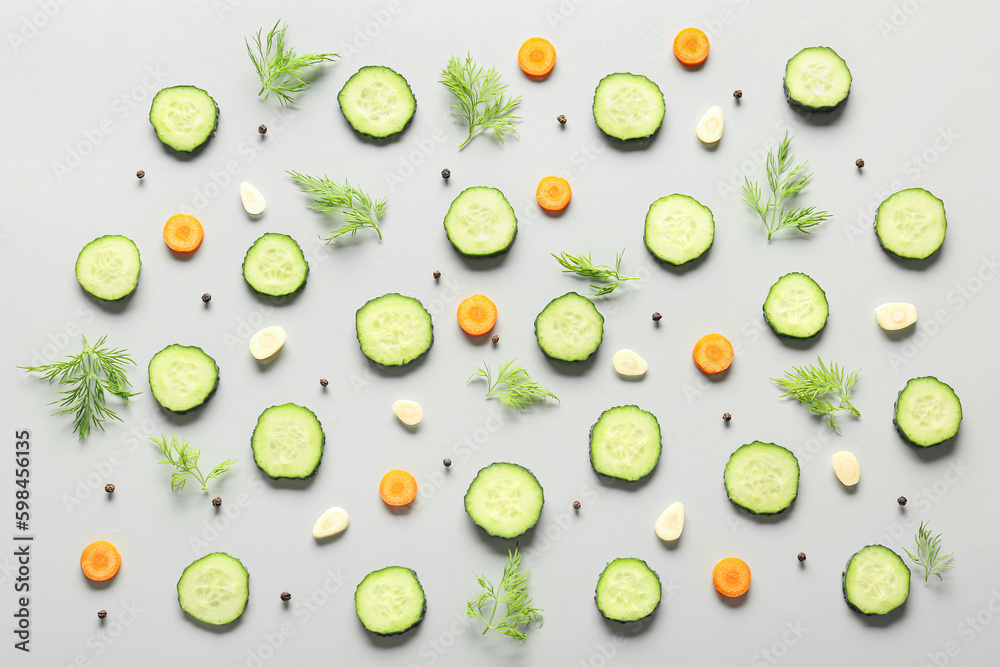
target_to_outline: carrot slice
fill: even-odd
[[[202,225],[195,217],[184,214],[177,214],[168,219],[163,231],[163,237],[168,247],[172,250],[179,253],[192,253],[201,245],[204,233]]]
[[[685,28],[676,35],[673,45],[673,50],[675,55],[681,63],[691,66],[703,63],[706,59],[710,51],[709,41],[705,33],[697,28]]]
[[[730,341],[720,334],[714,333],[705,336],[698,340],[694,347],[693,358],[696,365],[704,374],[717,374],[729,368],[734,358],[734,349]]]
[[[523,43],[518,52],[518,61],[521,68],[528,76],[541,77],[547,75],[553,69],[556,59],[556,53],[552,44],[545,38],[533,37]]]
[[[381,497],[385,503],[391,506],[401,506],[409,504],[415,499],[417,492],[417,484],[413,475],[408,472],[399,469],[387,472],[381,480],[379,492]]]
[[[495,325],[497,318],[497,309],[494,303],[484,295],[478,294],[469,297],[461,302],[458,308],[457,315],[458,322],[463,331],[470,335],[476,336],[488,333]]]
[[[718,594],[728,597],[739,597],[748,591],[751,581],[751,572],[749,567],[743,560],[733,557],[729,557],[721,560],[716,564],[713,570],[713,583]]]
[[[572,194],[570,185],[566,179],[556,176],[547,176],[540,181],[536,190],[536,198],[540,206],[545,210],[554,212],[564,210],[570,202]]]
[[[101,540],[89,544],[83,551],[81,557],[81,568],[86,577],[94,581],[104,581],[114,577],[119,570],[121,563],[121,555],[115,546],[109,542]]]

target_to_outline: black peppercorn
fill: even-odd
[[[741,99],[743,94],[741,89],[735,89],[733,93],[733,97],[737,100]]]
[[[498,334],[497,336],[496,334],[492,336],[491,340],[494,344],[498,343],[500,338]]]
[[[582,505],[581,505],[580,501],[574,501],[572,504],[573,509],[578,510],[580,509]]]
[[[438,269],[433,272],[433,276],[436,280],[440,278],[441,277],[441,273]]]
[[[728,412],[725,412],[722,417],[724,421],[728,422],[732,419],[732,415]]]
[[[564,126],[567,121],[566,115],[560,114],[561,115],[557,116],[557,121]]]
[[[452,462],[450,458],[447,458],[443,459],[443,465],[446,467],[450,467],[452,463]]]
[[[107,611],[102,609],[97,612],[97,615],[99,619],[105,619],[107,616]]]
[[[442,170],[441,175],[443,179],[449,179],[451,175],[451,173],[449,169],[446,168]]]
[[[858,168],[862,168],[865,166],[865,162],[862,158],[858,158],[855,163]]]
[[[319,382],[322,388],[323,387],[327,387],[329,383],[327,379],[325,378],[321,378]]]
[[[105,487],[105,491],[108,493],[113,493],[115,490],[115,485],[112,483],[107,483]]]
[[[289,592],[285,591],[280,594],[280,598],[281,600],[286,602],[290,600],[291,599],[291,595]]]
[[[260,135],[266,134],[267,130],[266,124],[262,124],[258,127],[258,131]]]
[[[213,498],[212,503],[213,507],[217,508],[221,506],[222,505],[222,501],[221,497],[215,496],[217,497]]]
[[[901,506],[905,506],[907,502],[907,500],[905,496],[901,496],[897,499],[897,503]]]
[[[806,555],[804,552],[800,552],[797,556],[799,562],[804,562],[806,559]]]
[[[136,173],[136,178],[140,179],[144,178],[145,174],[144,170],[139,169]]]
[[[658,322],[662,319],[662,315],[658,312],[654,312],[652,315],[652,319],[654,322]]]
[[[211,299],[212,298],[211,294],[206,292],[201,296],[201,300],[205,303],[208,303]]]

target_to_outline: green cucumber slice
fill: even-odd
[[[84,290],[96,298],[106,301],[118,301],[128,296],[136,289],[141,266],[139,251],[132,240],[120,235],[107,235],[98,238],[85,245],[78,255],[75,270],[77,279]]]
[[[899,393],[896,402],[893,422],[897,431],[906,441],[921,447],[929,447],[943,443],[956,435],[963,417],[961,402],[952,388],[934,376],[912,378]]]
[[[636,481],[648,475],[656,468],[661,452],[661,434],[658,422],[654,415],[633,405],[625,405],[607,409],[592,427],[590,437],[590,455],[593,468],[598,474],[630,481]]]
[[[763,307],[765,318],[776,334],[791,338],[808,338],[817,334],[825,326],[829,313],[829,307],[825,293],[815,281],[806,274],[794,272],[782,276],[771,287]]]
[[[639,620],[653,613],[661,601],[661,585],[658,575],[642,560],[635,558],[617,558],[609,563],[603,571],[598,581],[595,594],[595,600],[598,608],[607,619],[624,623]]]
[[[711,246],[714,240],[715,225],[711,210],[690,196],[679,194],[672,194],[658,199],[652,203],[647,213],[645,221],[644,241],[648,250],[660,261],[674,265],[682,265],[703,255]]]
[[[942,246],[947,228],[947,222],[943,202],[927,190],[920,188],[911,188],[899,191],[890,196],[881,203],[877,212],[875,222],[875,230],[880,243],[886,252],[907,259],[924,259],[935,253]]]
[[[908,597],[910,585],[910,571],[901,557],[892,550],[880,545],[869,545],[860,550],[851,557],[843,574],[843,592],[845,600],[851,608],[865,615],[883,615],[895,609],[904,603]]]
[[[383,139],[401,133],[414,117],[416,101],[406,79],[390,68],[381,66],[365,66],[349,78],[337,96],[340,108],[349,124],[357,133],[378,139]]]
[[[513,538],[522,535],[538,522],[544,501],[542,488],[535,477],[528,469],[513,463],[494,463],[481,469],[470,485],[465,496],[465,508],[472,521],[491,535],[506,538]]]
[[[211,625],[223,625],[236,621],[244,612],[249,596],[249,574],[239,559],[222,552],[215,552],[207,555],[191,563],[183,572],[177,584],[178,601],[182,609],[188,614],[198,620]]]
[[[806,47],[787,61],[783,87],[788,102],[796,109],[820,112],[831,112],[845,102],[849,94],[852,81],[852,76],[844,60],[831,47]]]
[[[162,143],[178,152],[192,152],[204,145],[215,132],[218,120],[218,107],[214,100],[206,91],[191,85],[182,85],[162,89],[153,98],[149,114],[149,119]]]
[[[355,606],[357,616],[367,630],[377,635],[387,636],[401,634],[418,624],[422,619],[426,609],[426,600],[424,591],[414,571],[408,568],[397,566],[390,566],[370,573],[360,582],[355,591]]]
[[[325,436],[322,426],[315,414],[307,408],[291,403],[268,407],[259,417],[251,438],[251,443],[254,459],[259,468],[272,479],[305,479],[315,474],[322,458]]]
[[[799,469],[798,460],[792,452],[776,444],[755,441],[739,447],[731,456],[724,471],[725,485],[729,499],[735,504],[754,514],[768,515],[782,513],[794,502],[798,491]]]
[[[564,361],[584,361],[594,354],[602,342],[604,319],[591,301],[574,292],[570,292],[549,302],[535,319],[535,331],[537,342],[544,353],[551,358]]]
[[[596,124],[607,136],[623,141],[628,141],[648,138],[655,134],[661,126],[665,113],[664,97],[659,87],[647,77],[630,73],[614,73],[603,78],[596,88],[593,103],[593,113]]]
[[[309,269],[300,246],[288,235],[277,233],[266,233],[256,240],[246,253],[243,262],[243,274],[247,283],[255,292],[267,296],[278,297],[291,295],[302,289],[305,285]]]
[[[517,221],[513,208],[500,190],[490,187],[478,186],[465,189],[453,201],[444,220],[444,226],[448,237],[455,249],[465,256],[474,257],[489,257],[501,254],[509,250],[517,234]]]
[[[370,300],[356,312],[356,331],[361,350],[371,361],[386,366],[401,366],[413,362],[429,350],[433,341],[433,327],[430,315],[417,299],[396,293],[390,293]]]
[[[178,344],[172,344],[157,352],[151,359],[148,366],[149,381],[153,396],[162,407],[174,413],[184,413],[203,405],[216,390],[219,379],[219,369],[214,359],[197,346],[185,346]]]

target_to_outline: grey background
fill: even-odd
[[[12,510],[14,430],[32,431],[32,655],[3,646],[3,664],[295,664],[448,665],[469,664],[985,664],[997,654],[1000,599],[995,512],[996,248],[994,206],[996,11],[989,3],[851,2],[420,2],[4,2],[0,78],[6,91],[0,260],[5,284],[2,464],[4,516]],[[520,542],[545,621],[522,645],[497,635],[481,636],[463,618],[464,603],[478,592],[473,571],[498,578],[509,545],[480,533],[463,513],[462,497],[477,469],[499,459],[519,462],[535,471],[547,496],[540,524]],[[77,444],[68,419],[49,417],[54,389],[13,369],[79,351],[79,332],[128,348],[139,365],[131,375],[142,393],[108,430]],[[534,342],[532,319],[551,298],[587,284],[559,272],[550,252],[587,252],[607,263],[625,247],[625,269],[643,278],[597,305],[606,318],[604,342],[592,362],[568,368],[547,361]],[[864,619],[844,605],[839,584],[844,563],[861,546],[879,541],[902,553],[921,520],[931,520],[958,562],[942,583],[914,575],[909,602],[889,621]],[[803,200],[833,212],[833,219],[807,239],[787,232],[769,243],[737,193],[744,172],[763,180],[760,158],[787,130],[816,175]],[[357,349],[352,316],[361,303],[390,290],[420,298],[434,316],[436,342],[423,363],[405,373],[375,371]],[[501,144],[483,135],[458,152],[466,132],[449,118],[450,97],[436,79],[450,55],[470,52],[484,66],[497,66],[522,102],[518,137]],[[316,478],[304,485],[271,483],[254,467],[247,441],[260,410],[289,400],[312,408],[325,426],[328,447]],[[588,463],[588,430],[602,410],[627,402],[654,412],[664,429],[663,458],[649,481],[630,486],[597,480]],[[803,470],[794,508],[777,519],[753,519],[728,503],[720,479],[730,452],[756,438],[795,450]],[[349,75],[367,63],[388,65],[408,78],[419,104],[413,123],[397,142],[380,147],[356,139],[337,108],[336,94]],[[615,70],[643,73],[661,85],[668,110],[663,128],[645,151],[610,147],[593,124],[590,105],[597,80]],[[216,549],[241,557],[251,574],[250,606],[238,624],[215,633],[189,622],[176,604],[175,582],[189,561]],[[902,187],[926,187],[944,200],[950,224],[943,251],[920,267],[893,261],[879,247],[869,225],[878,202]],[[517,211],[521,232],[507,257],[484,265],[459,259],[440,226],[451,199],[466,186],[500,187]],[[260,100],[243,39],[286,18],[289,42],[301,51],[335,51],[342,55],[288,112]],[[718,234],[706,259],[688,271],[657,266],[641,243],[643,216],[653,199],[675,192],[690,194],[714,210]],[[317,240],[331,225],[309,211],[284,169],[345,179],[389,200],[382,243],[368,234],[334,249]],[[834,435],[798,405],[781,401],[769,378],[818,355],[864,371],[855,393],[862,416]],[[415,568],[427,592],[424,623],[400,638],[368,637],[353,613],[353,589],[367,572],[392,563]],[[173,342],[201,345],[221,367],[220,389],[203,409],[183,418],[163,414],[149,394],[144,367],[153,353]],[[891,426],[893,400],[908,379],[928,373],[954,386],[966,416],[957,441],[922,453],[903,443]],[[806,120],[791,111],[780,90],[784,64],[800,47],[832,45],[855,75],[850,101],[834,118]],[[182,160],[162,149],[146,119],[156,89],[190,83],[210,91],[222,110],[217,134],[201,154]],[[307,287],[292,303],[275,307],[251,295],[239,272],[244,250],[266,230],[289,233],[301,243],[313,267]],[[84,243],[104,233],[123,233],[136,241],[144,261],[138,290],[124,305],[107,307],[88,299],[73,279],[73,260]],[[639,632],[601,620],[592,593],[604,563],[620,555],[645,558],[664,583],[663,605]],[[781,342],[766,328],[759,309],[773,280],[794,269],[811,274],[828,293],[832,316],[819,338],[803,345]],[[173,494],[149,437],[174,431],[202,448],[205,463],[240,456],[237,468],[207,496],[193,487]],[[476,365],[515,358],[563,400],[514,415],[466,379]],[[499,306],[498,346],[468,340],[453,321],[457,301],[473,293],[487,293]],[[709,331],[724,333],[739,349],[727,377],[708,382],[689,360],[693,342]],[[124,555],[122,570],[109,586],[89,586],[76,565],[84,544],[111,539]],[[160,238],[166,218],[192,211],[207,228],[203,247],[187,262],[172,257]],[[752,567],[753,589],[739,605],[720,602],[709,581],[713,563],[730,554]],[[407,513],[388,512],[376,493],[381,474],[396,466],[415,473],[422,493]],[[552,40],[559,62],[546,82],[528,81],[516,67],[516,47],[533,34]],[[701,70],[685,71],[670,53],[673,35],[688,24],[708,31],[713,51]],[[575,198],[563,216],[547,217],[534,204],[534,185],[551,172],[570,178]],[[875,326],[873,308],[892,300],[913,302],[922,317],[911,333],[890,338]],[[274,363],[260,367],[245,350],[248,334],[270,324],[285,327],[290,341]],[[661,544],[651,529],[660,511],[678,499],[688,508],[684,535],[675,547]],[[317,544],[309,532],[317,515],[333,504],[351,512],[351,528],[331,543]],[[693,126],[714,103],[725,111],[726,133],[714,152],[699,146]],[[833,477],[829,459],[840,448],[856,452],[863,470],[860,486],[848,493]],[[611,369],[611,354],[627,346],[651,363],[642,382],[622,382]],[[426,420],[410,433],[395,420],[389,405],[403,396],[423,403]],[[257,185],[269,201],[263,219],[250,221],[238,201],[241,180]],[[10,625],[14,602],[11,548],[0,549],[3,615]],[[208,500],[218,492],[226,503],[215,513]]]

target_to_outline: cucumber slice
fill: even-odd
[[[494,463],[481,469],[470,485],[465,496],[465,509],[472,520],[489,534],[497,537],[512,538],[522,535],[536,524],[540,516],[544,500],[542,486],[528,469],[514,463]]]
[[[491,187],[478,186],[465,189],[453,201],[444,220],[444,226],[448,237],[453,245],[461,254],[472,257],[487,257],[499,255],[507,251],[512,244],[517,233],[517,220],[513,209],[501,191]]]
[[[139,252],[133,241],[124,236],[116,235],[106,235],[93,240],[82,248],[78,256],[75,269],[77,279],[84,290],[96,298],[106,301],[118,301],[128,296],[136,289],[141,265]]]
[[[830,47],[810,47],[800,51],[787,61],[784,82],[784,92],[789,103],[796,109],[821,112],[831,112],[845,102],[850,92],[852,76],[844,60]]]
[[[908,259],[924,259],[935,253],[942,245],[946,234],[947,222],[943,202],[927,190],[920,188],[911,188],[902,190],[891,195],[880,204],[875,218],[875,230],[880,243],[884,250],[891,254]]]
[[[617,558],[607,565],[600,576],[596,587],[595,600],[598,608],[604,616],[610,620],[621,622],[637,621],[650,615],[659,605],[661,598],[661,585],[657,574],[642,560],[634,558]]]
[[[175,413],[187,412],[204,404],[216,390],[219,379],[219,370],[215,360],[199,347],[172,344],[157,352],[151,359],[148,366],[149,381],[153,396],[163,408]]]
[[[715,225],[711,210],[690,196],[679,194],[672,194],[658,199],[652,203],[647,213],[645,221],[644,241],[648,250],[660,261],[674,265],[682,265],[703,255],[711,246],[714,239]]]
[[[357,311],[356,318],[357,337],[362,351],[373,362],[386,366],[401,366],[411,363],[428,351],[433,341],[433,327],[430,315],[417,299],[395,293],[391,293],[370,300]]]
[[[603,78],[596,87],[593,104],[593,115],[599,129],[611,138],[626,141],[648,138],[655,134],[660,127],[665,114],[664,97],[659,87],[645,76],[628,73],[614,73]]]
[[[869,545],[860,550],[851,557],[843,574],[843,592],[845,600],[850,607],[865,615],[883,615],[902,605],[908,597],[910,585],[910,571],[901,557],[892,550],[880,545]]]
[[[772,285],[763,307],[765,318],[776,334],[791,338],[808,338],[814,336],[825,326],[829,313],[829,308],[825,293],[812,278],[802,273],[793,272],[782,276]]]
[[[249,596],[249,574],[239,559],[222,552],[216,552],[207,555],[191,563],[183,572],[177,584],[178,601],[182,609],[197,620],[213,625],[224,625],[237,620],[244,612]]]
[[[149,119],[162,143],[178,152],[192,152],[204,145],[216,130],[219,110],[215,101],[205,90],[189,85],[182,85],[162,89],[153,98],[149,114]]]
[[[316,415],[310,409],[291,403],[268,407],[259,417],[251,438],[251,443],[254,459],[259,468],[272,479],[305,479],[315,474],[321,461],[326,436]]]
[[[657,465],[661,451],[661,434],[658,422],[654,415],[633,405],[623,405],[606,410],[592,427],[590,437],[590,455],[593,468],[598,474],[630,481],[636,481],[651,473]]]
[[[266,233],[256,240],[246,252],[243,263],[243,274],[246,281],[255,292],[267,296],[277,297],[291,295],[304,288],[309,270],[308,264],[299,245],[290,236],[279,233]]]
[[[798,460],[792,452],[776,444],[756,441],[740,446],[731,456],[724,471],[725,485],[730,501],[754,514],[770,515],[783,512],[793,503],[798,493],[799,470]]]
[[[899,393],[896,402],[893,422],[897,432],[907,441],[922,448],[939,444],[948,440],[956,435],[963,417],[962,407],[959,398],[950,386],[933,376],[912,378]]]
[[[405,78],[388,67],[378,66],[365,66],[349,78],[337,96],[340,108],[351,127],[359,134],[379,139],[387,138],[402,132],[414,117],[416,101]]]
[[[396,566],[391,566],[369,573],[359,584],[355,593],[356,614],[366,629],[374,634],[386,636],[401,634],[418,624],[422,619],[426,609],[426,600],[424,591],[414,571],[408,568]]]
[[[546,355],[554,359],[565,361],[585,361],[597,350],[603,339],[603,318],[591,301],[574,292],[570,292],[549,302],[535,319],[535,333],[539,346]]]

